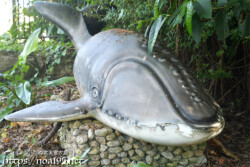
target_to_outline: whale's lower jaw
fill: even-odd
[[[175,124],[158,124],[150,126],[137,124],[137,125],[129,120],[126,121],[117,119],[95,109],[94,114],[96,119],[110,127],[115,129],[123,133],[139,140],[151,143],[162,145],[188,145],[201,143],[210,139],[218,135],[223,130],[224,126],[224,120],[221,120],[213,125],[209,127],[194,128],[188,125],[183,123]]]

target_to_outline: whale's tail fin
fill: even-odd
[[[83,16],[81,11],[78,11],[71,7],[67,5],[54,3],[40,2],[35,2],[34,5],[38,12],[45,18],[49,20],[65,31],[70,37],[72,40],[74,44],[76,49],[79,50],[82,45],[91,37],[84,21]]]

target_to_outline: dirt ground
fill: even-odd
[[[240,111],[236,109],[231,110],[229,109],[224,109],[224,115],[226,122],[225,127],[222,133],[214,139],[208,141],[208,144],[206,153],[208,160],[207,166],[210,167],[224,166],[235,167],[250,167],[250,111]],[[31,162],[37,159],[43,159],[55,157],[67,157],[67,151],[63,150],[60,146],[60,142],[57,135],[48,143],[43,147],[39,147],[36,145],[38,141],[42,139],[52,130],[53,124],[49,123],[11,123],[6,121],[0,122],[0,134],[1,132],[0,141],[0,155],[8,150],[12,150],[15,154],[15,158],[21,159],[27,158],[31,160]],[[69,89],[74,90],[76,89],[74,84],[65,84],[65,85],[58,87],[43,88],[37,92],[36,103],[39,103],[43,101],[49,100],[49,96],[54,94],[58,94],[64,89]]]

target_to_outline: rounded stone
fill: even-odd
[[[121,133],[120,132],[116,130],[115,133],[117,136],[121,136]]]
[[[95,160],[93,161],[97,160],[100,160],[101,156],[100,158],[100,155],[91,155],[91,160]]]
[[[127,141],[123,136],[119,136],[118,139],[121,145],[122,145]]]
[[[161,146],[163,145],[157,147],[157,149],[161,152],[163,152],[166,148],[166,146]]]
[[[135,153],[135,151],[133,150],[129,150],[128,153],[131,158]]]
[[[154,160],[159,160],[161,156],[158,154],[155,156],[154,155]]]
[[[201,150],[196,150],[195,152],[195,156],[199,157],[200,156],[204,155],[204,152]]]
[[[100,145],[100,151],[102,152],[106,151],[108,147],[105,145]]]
[[[109,153],[113,153],[117,154],[121,152],[122,152],[122,148],[120,147],[113,147],[108,149]]]
[[[96,137],[96,140],[102,145],[106,144],[106,140],[105,137]]]
[[[153,149],[151,150],[146,152],[146,154],[153,156],[155,156],[157,152],[155,149]]]
[[[130,144],[134,143],[134,141],[135,139],[131,137],[130,138],[129,136],[128,141]]]
[[[160,167],[159,163],[154,161],[151,165],[153,167]]]
[[[172,160],[174,157],[172,153],[168,151],[164,151],[166,152],[162,152],[161,155],[167,159],[170,160]]]
[[[88,144],[80,144],[82,145],[78,145],[79,149],[86,150],[90,147]],[[69,149],[71,147],[70,145]]]
[[[99,146],[99,143],[96,141],[92,141],[88,144],[92,147],[96,147]]]
[[[101,128],[103,129],[99,129],[95,130],[95,135],[98,136],[103,137],[107,136],[109,131],[108,130],[107,128]]]
[[[141,158],[145,157],[145,153],[141,150],[140,149],[136,149],[135,151],[137,155],[141,157]]]
[[[128,150],[132,149],[132,145],[129,143],[124,143],[123,147],[122,145],[124,151],[128,151]]]
[[[133,148],[137,149],[141,148],[142,144],[139,142],[137,142],[133,144]]]
[[[110,165],[111,162],[110,159],[102,159],[101,161],[101,165]]]
[[[198,146],[196,145],[191,145],[191,150],[193,150],[193,151],[197,150]]]
[[[77,120],[77,121],[74,122],[73,127],[74,129],[78,129],[82,123],[81,122]]]
[[[94,133],[93,129],[89,129],[88,132],[88,137],[90,140],[94,138]]]
[[[111,141],[107,142],[107,144],[109,147],[113,147],[120,146],[120,142],[115,140],[116,141]]]
[[[115,167],[127,167],[123,164],[121,163],[117,164],[116,163]]]
[[[168,162],[168,160],[166,158],[162,157],[161,157],[159,161],[160,164],[164,164]]]
[[[108,135],[107,134],[106,139],[109,141],[116,139],[117,135],[116,137],[116,134],[112,133]]]
[[[98,166],[102,163],[99,161],[89,161],[88,164],[90,166]]]
[[[179,162],[179,164],[184,166],[188,165],[188,159],[181,159]]]
[[[182,156],[184,158],[189,158],[194,156],[194,152],[192,151],[187,151],[183,153]]]
[[[173,161],[178,161],[183,157],[180,155],[176,155],[173,159]]]
[[[98,147],[92,147],[92,148],[88,154],[92,155],[97,154],[100,152]]]
[[[109,153],[108,158],[112,160],[112,159],[116,158],[117,155],[115,154],[110,154]]]
[[[175,148],[175,146],[167,146],[167,148],[170,152],[174,150]]]
[[[151,165],[153,161],[153,157],[151,155],[147,155],[146,158],[146,163],[149,165]]]
[[[76,140],[77,144],[79,145],[87,143],[88,139],[87,135],[83,135],[81,136],[82,135],[78,136],[77,135]]]
[[[116,155],[119,157],[127,157],[128,153],[125,152],[121,152]]]
[[[130,158],[135,161],[140,161],[141,159],[141,157],[137,155],[133,156]]]
[[[125,164],[131,163],[130,162],[129,158],[125,157],[123,158],[121,158],[121,162]]]
[[[108,157],[108,152],[101,152],[100,155],[101,158],[103,159]]]
[[[80,125],[79,129],[82,130],[90,130],[89,127],[89,125],[88,125],[82,124],[84,125]],[[92,128],[92,130],[93,130],[93,129]]]
[[[115,165],[119,163],[120,163],[120,159],[117,158],[112,160],[112,164]]]
[[[73,134],[72,132],[73,136],[77,136],[80,132],[78,129],[74,129]]]
[[[76,152],[77,155],[82,155],[83,153],[84,152],[80,149],[77,149]]]
[[[190,150],[190,146],[182,146],[182,149],[185,151],[189,151]]]
[[[173,153],[176,155],[181,155],[182,153],[182,149],[179,147],[175,149]]]
[[[188,162],[193,163],[197,163],[198,161],[197,157],[191,157],[187,159],[190,161]]]

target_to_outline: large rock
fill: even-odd
[[[66,76],[73,76],[73,72],[72,67],[73,61],[72,57],[62,57],[60,64],[55,64],[54,66],[54,70],[47,75],[51,76],[50,80],[60,78]],[[33,55],[35,54],[32,54],[27,57],[27,65],[31,66],[30,67],[27,73],[25,74],[25,78],[28,79],[32,77],[33,77],[36,72],[35,69],[37,68],[39,71],[40,75],[44,74],[45,70],[46,67],[44,63],[46,58],[43,55],[39,54]],[[12,69],[12,68],[18,60],[18,58],[19,54],[11,51],[9,52],[0,52],[0,73],[3,73],[7,71]],[[3,78],[0,77],[0,81],[3,81]]]

